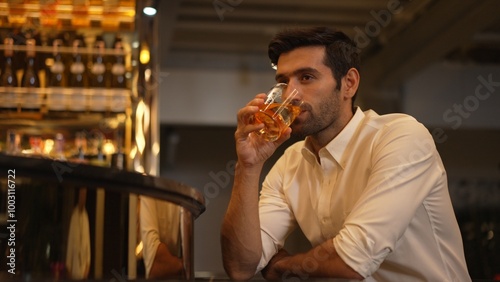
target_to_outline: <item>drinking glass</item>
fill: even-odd
[[[255,133],[267,141],[276,141],[284,130],[289,126],[300,113],[302,101],[296,99],[298,92],[296,89],[291,90],[288,96],[283,100],[284,95],[287,91],[287,84],[283,83],[278,83],[269,91],[265,102],[254,116],[254,123],[264,123],[265,127]]]

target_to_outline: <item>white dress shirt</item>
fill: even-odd
[[[363,112],[358,108],[350,122],[328,145],[319,151],[319,162],[308,148],[307,138],[289,147],[267,175],[262,187],[259,206],[263,254],[257,271],[261,270],[284,244],[285,238],[299,226],[312,245],[316,246],[327,240],[332,240],[338,255],[350,266],[368,281],[470,281],[464,256],[462,239],[448,192],[446,173],[431,136],[426,128],[412,117],[402,114],[379,115],[372,111]],[[305,268],[313,268],[323,258],[318,254],[317,261],[310,261]]]

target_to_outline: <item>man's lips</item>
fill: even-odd
[[[296,117],[294,121],[295,124],[296,121],[299,122],[299,120],[302,120],[302,118],[307,111],[308,110],[302,110]]]

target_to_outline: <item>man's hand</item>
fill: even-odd
[[[282,278],[284,270],[283,267],[283,262],[290,256],[288,252],[286,250],[282,249],[275,255],[274,255],[267,265],[261,272],[264,278],[267,280],[273,281],[278,280],[283,280]]]
[[[261,94],[259,94],[244,107],[240,109],[237,115],[237,128],[235,133],[236,149],[238,157],[238,160],[242,165],[251,167],[255,165],[261,165],[273,154],[277,147],[290,138],[291,129],[287,128],[282,134],[279,139],[274,142],[269,142],[264,140],[252,132],[258,131],[264,127],[264,125],[259,123],[254,123],[254,114],[259,111],[259,106],[263,105],[266,94]]]
[[[346,264],[338,255],[334,247],[331,239],[315,247],[307,252],[290,255],[283,249],[278,252],[270,261],[266,267],[262,271],[264,278],[268,280],[285,280],[291,277],[297,277],[302,280],[315,277],[320,278],[343,278],[361,280],[364,278]]]
[[[182,277],[183,269],[183,264],[181,259],[171,254],[167,247],[165,243],[160,243],[158,246],[153,263],[149,275],[149,279],[156,279],[160,278],[164,279],[169,278],[177,278]]]

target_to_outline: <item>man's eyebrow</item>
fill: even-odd
[[[320,72],[316,69],[311,67],[306,67],[302,68],[299,68],[292,72],[292,76],[295,76],[304,73],[318,73]],[[286,77],[287,77],[287,75],[282,73],[278,73],[275,77],[275,80],[278,81],[283,78]]]

